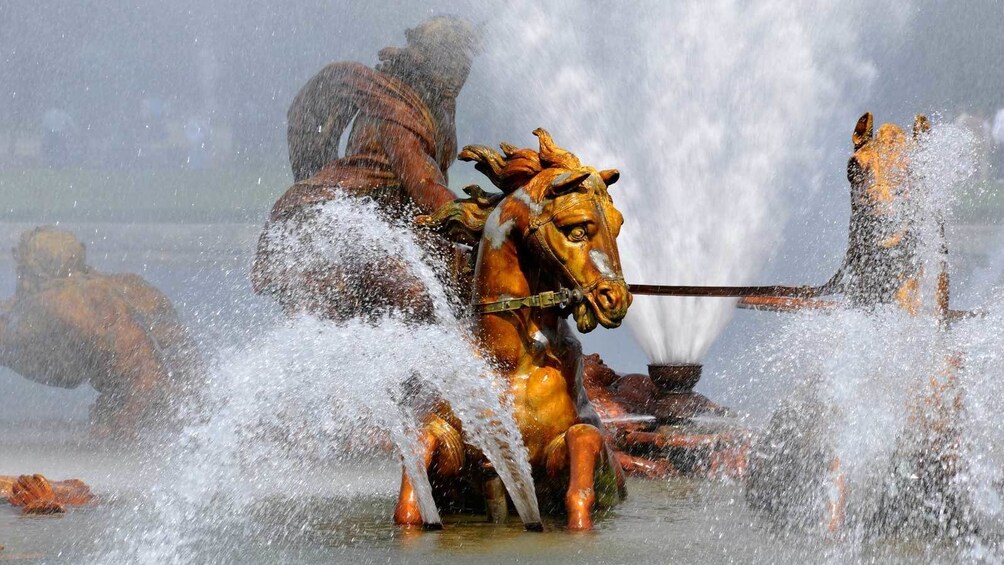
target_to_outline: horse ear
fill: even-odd
[[[873,115],[869,112],[867,112],[859,118],[852,135],[852,142],[855,150],[859,149],[865,144],[873,138]]]
[[[554,197],[568,193],[579,188],[584,180],[592,174],[588,171],[568,171],[557,176],[551,183],[547,191],[548,196]]]
[[[537,128],[532,133],[539,138],[539,149],[538,153],[541,164],[546,168],[554,166],[558,166],[568,168],[577,168],[582,165],[576,156],[570,152],[556,145],[548,131],[541,128]]]
[[[926,133],[930,130],[931,126],[930,122],[926,116],[922,114],[916,114],[915,121],[913,127],[913,136],[915,139],[919,138],[922,134]]]
[[[598,172],[600,176],[604,182],[608,187],[618,181],[620,175],[619,170],[615,169],[609,169]]]

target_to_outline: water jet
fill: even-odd
[[[395,0],[393,11],[352,3],[266,3],[242,10],[222,3],[198,3],[190,12],[99,2],[52,11],[16,8],[12,33],[28,36],[14,56],[0,134],[0,185],[15,221],[59,223],[81,234],[102,272],[137,272],[164,291],[211,358],[203,406],[183,407],[182,427],[129,452],[77,442],[90,402],[78,401],[75,425],[20,423],[4,410],[25,386],[0,397],[2,474],[32,471],[85,478],[106,503],[81,512],[69,507],[61,519],[21,519],[17,508],[0,508],[0,541],[15,558],[88,562],[568,562],[574,555],[591,562],[844,561],[992,561],[1002,554],[1000,540],[971,534],[1000,531],[1002,378],[999,312],[964,320],[943,301],[940,317],[853,312],[815,287],[753,287],[761,278],[802,281],[831,274],[845,227],[844,150],[829,151],[832,129],[893,82],[908,89],[877,104],[903,114],[896,100],[945,94],[943,73],[915,72],[911,64],[952,56],[943,35],[960,30],[946,15],[985,11],[840,2],[806,8],[777,0],[635,4],[512,1],[449,7],[485,24],[480,46],[465,32],[438,54],[429,50],[436,30],[465,30],[442,19],[416,26],[429,7]],[[571,331],[554,331],[550,315],[572,315],[584,330],[620,317],[593,315],[558,269],[541,269],[522,284],[472,292],[473,271],[439,272],[443,257],[426,225],[414,229],[411,208],[431,217],[474,179],[449,162],[466,142],[524,139],[536,125],[545,125],[587,162],[621,166],[625,175],[609,194],[626,219],[618,244],[634,304],[625,318],[643,352],[621,347],[624,330],[583,339],[628,375],[586,358],[587,393],[599,416],[574,393],[575,417],[558,419],[554,432],[584,423],[606,427],[618,451],[598,458],[628,469],[627,496],[613,512],[599,512],[591,536],[562,535],[567,488],[563,463],[590,464],[597,438],[578,427],[562,439],[527,434],[523,381],[537,388],[578,379],[574,372],[533,374],[537,369],[578,364]],[[469,188],[452,231],[485,255],[521,236],[523,209],[548,206],[509,181],[529,169],[504,163],[526,148],[471,149],[511,198],[493,218],[499,192]],[[802,445],[789,458],[768,458],[771,470],[820,471],[774,475],[761,512],[742,504],[746,482],[693,479],[742,476],[745,461],[771,452],[750,447],[748,436],[793,384],[817,388],[818,404],[800,404],[805,421],[782,418],[777,445]],[[164,182],[165,173],[134,168],[168,153],[181,125],[211,125],[212,163],[237,169]],[[54,136],[33,122],[51,104],[73,115],[86,146],[79,172],[44,158]],[[861,498],[908,512],[892,543],[839,524],[845,483],[853,521]],[[834,541],[773,529],[778,508],[800,498],[830,506]],[[232,224],[141,225],[172,212],[146,202],[146,190],[171,195],[170,202],[200,210],[194,197],[211,196]],[[969,499],[988,520],[978,529],[965,519],[937,524],[948,542],[916,527],[929,511]],[[557,218],[513,250],[588,238],[592,230]],[[414,511],[400,521],[446,526],[434,535],[393,526],[390,510],[404,480],[417,492]],[[967,274],[980,255],[953,255],[959,305],[974,297]],[[916,473],[927,489],[913,489],[910,468],[889,461],[955,466],[956,487],[937,473]],[[494,341],[529,353],[499,372],[487,354]],[[97,10],[80,20],[114,32],[60,35],[68,15]],[[264,239],[254,286],[276,302],[248,293],[247,268],[259,233]],[[63,392],[46,390],[23,404],[48,419],[64,411],[40,408]],[[966,66],[954,67],[966,97],[948,103],[977,110]],[[585,253],[573,268],[616,267],[616,257]],[[129,226],[100,225],[109,193]],[[591,183],[553,185],[569,202],[587,198]],[[382,49],[398,18],[415,18],[395,48]],[[948,232],[972,248],[997,228],[986,224],[961,236]],[[369,52],[376,66],[320,62]],[[276,133],[289,124],[291,179]],[[593,473],[594,484],[616,494],[618,477]],[[160,123],[149,119],[157,97],[172,102]],[[976,38],[995,26],[968,22],[963,35]],[[876,522],[885,535],[899,517],[884,511]],[[941,369],[954,351],[966,352],[962,366]],[[734,417],[703,395],[753,414]],[[943,273],[933,252],[924,262],[927,275]],[[734,306],[791,316],[740,313],[729,327]],[[539,160],[560,161],[561,151],[533,151]],[[283,122],[284,109],[310,76],[309,83]],[[643,294],[668,285],[678,285],[667,298]],[[101,179],[98,191],[80,183],[95,171]],[[994,260],[985,279],[999,282],[1000,260]],[[892,477],[884,489],[868,487],[873,476]],[[932,377],[945,394],[921,394]],[[608,168],[595,174],[608,184],[619,175]],[[17,231],[8,223],[0,231],[9,244]],[[462,481],[474,494],[452,498]],[[144,123],[134,123],[130,110],[142,107]],[[484,224],[489,238],[466,238]],[[440,399],[451,408],[427,417]],[[964,412],[951,410],[960,388]],[[920,439],[902,431],[931,429]]]

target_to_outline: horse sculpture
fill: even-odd
[[[921,301],[918,292],[920,269],[918,262],[916,224],[920,213],[916,208],[915,198],[910,197],[910,155],[930,127],[928,119],[922,115],[916,115],[912,140],[895,124],[887,123],[874,130],[872,113],[865,113],[858,121],[852,136],[854,151],[848,162],[848,180],[851,186],[851,210],[847,253],[841,266],[824,288],[829,292],[843,292],[854,306],[868,308],[881,304],[894,303],[912,315],[917,313]],[[939,278],[938,308],[947,308],[943,294],[947,289],[947,273],[943,268]],[[944,244],[943,221],[939,215],[943,253],[947,254]]]
[[[815,383],[799,391],[776,411],[749,459],[746,495],[751,506],[786,524],[812,528],[819,525],[820,510],[826,530],[833,534],[854,523],[873,533],[894,533],[907,527],[928,529],[932,534],[969,531],[966,502],[957,484],[961,439],[958,423],[963,404],[957,377],[965,356],[950,350],[928,378],[907,398],[908,420],[896,440],[896,447],[881,485],[867,485],[857,494],[847,485],[845,470],[830,441],[832,421],[840,416],[818,396]],[[858,121],[851,137],[854,151],[848,163],[848,177],[851,187],[851,211],[848,250],[838,273],[823,287],[823,293],[844,293],[850,306],[869,312],[885,305],[916,317],[934,310],[943,329],[959,314],[949,310],[947,252],[941,210],[931,210],[938,229],[939,267],[933,296],[923,293],[924,266],[919,255],[918,225],[924,212],[911,198],[920,171],[911,168],[911,156],[924,143],[931,124],[923,114],[915,117],[912,139],[896,124],[882,124],[875,132],[872,114],[866,112]],[[869,506],[861,500],[877,493],[876,504]]]
[[[503,155],[485,146],[467,146],[460,154],[460,159],[473,162],[503,193],[490,196],[475,185],[465,189],[471,198],[454,201],[432,215],[419,217],[417,223],[457,241],[477,245],[473,290],[474,336],[481,353],[491,360],[504,381],[531,465],[538,494],[545,506],[563,491],[569,529],[584,530],[591,528],[594,504],[610,505],[623,495],[622,473],[605,442],[599,420],[582,387],[582,349],[565,319],[572,314],[580,331],[589,332],[598,326],[619,327],[632,299],[622,274],[616,240],[623,221],[607,190],[620,176],[616,170],[601,171],[581,164],[575,155],[554,145],[547,131],[536,129],[540,151],[501,144]],[[431,482],[440,493],[462,482],[477,491],[479,474],[485,465],[484,456],[465,443],[462,427],[447,406],[440,406],[424,423],[422,442]],[[394,517],[398,524],[415,525],[423,523],[413,487],[404,474]]]

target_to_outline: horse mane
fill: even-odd
[[[500,144],[501,154],[488,146],[480,145],[468,145],[459,154],[459,160],[475,162],[475,169],[488,177],[490,181],[504,193],[509,194],[522,187],[544,169],[554,167],[570,169],[580,168],[581,164],[574,154],[556,145],[547,131],[542,128],[537,128],[532,133],[539,138],[539,150],[519,148],[504,142]]]
[[[453,201],[431,215],[417,217],[417,223],[458,243],[476,245],[480,238],[490,213],[504,201],[505,197],[521,188],[529,188],[528,183],[545,169],[558,168],[573,170],[580,168],[581,164],[574,154],[556,145],[547,131],[539,127],[532,133],[539,138],[539,149],[519,148],[504,142],[500,144],[501,153],[485,145],[466,145],[458,156],[459,160],[474,162],[476,169],[487,177],[503,194],[489,193],[474,184],[463,189],[469,197]],[[530,198],[541,198],[542,194],[533,194],[528,189],[527,194]]]
[[[529,202],[539,202],[544,199],[547,192],[557,186],[553,183],[530,183],[536,176],[549,169],[558,169],[576,173],[557,176],[563,186],[575,186],[589,175],[572,153],[557,147],[546,129],[538,127],[532,131],[540,141],[540,150],[520,149],[505,143],[499,144],[500,153],[486,146],[468,146],[460,153],[459,160],[474,162],[474,167],[503,193],[488,193],[476,184],[463,189],[469,197],[453,201],[431,215],[416,217],[416,223],[457,243],[475,246],[480,240],[489,216],[512,194],[522,188]],[[606,184],[614,184],[619,174],[615,169],[598,172]]]

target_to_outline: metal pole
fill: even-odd
[[[808,298],[819,296],[824,293],[823,287],[811,286],[789,286],[783,285],[761,286],[707,286],[629,284],[629,289],[632,294],[647,295],[697,297],[733,297],[766,296]]]

